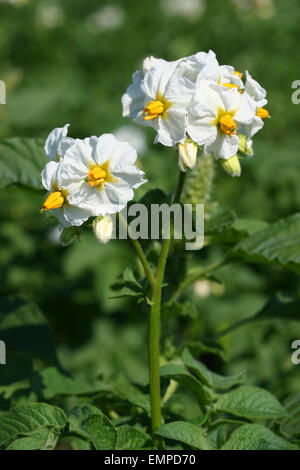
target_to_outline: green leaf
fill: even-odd
[[[235,222],[236,218],[234,212],[230,211],[225,211],[221,210],[213,214],[211,218],[205,222],[205,234],[208,235],[213,235],[217,233],[215,232],[221,232],[228,228]]]
[[[298,447],[281,438],[264,426],[256,424],[245,424],[236,429],[231,435],[229,439],[222,448],[222,450],[296,450]]]
[[[291,301],[290,297],[286,297],[280,294],[277,294],[258,312],[253,316],[244,318],[231,325],[227,328],[218,333],[217,337],[220,337],[240,327],[253,322],[260,321],[273,320],[280,319],[285,320],[300,321],[300,317],[299,313],[300,309],[300,301],[299,299]]]
[[[38,358],[49,363],[58,364],[58,361],[54,347],[52,334],[50,329],[44,316],[36,304],[29,302],[25,302],[17,299],[15,300],[0,300],[0,335],[2,340],[7,344],[8,350],[28,356]]]
[[[174,317],[185,316],[195,319],[199,317],[199,313],[196,307],[192,302],[188,301],[183,301],[185,302],[173,302],[170,304],[166,304],[163,306],[162,313],[166,318],[170,318]]]
[[[162,437],[174,440],[179,441],[193,448],[203,450],[208,450],[211,448],[203,432],[199,427],[187,422],[181,421],[176,421],[164,425],[159,428],[156,433],[157,434]]]
[[[212,396],[208,388],[204,385],[196,378],[191,374],[188,371],[182,364],[169,363],[164,365],[160,369],[160,376],[169,378],[181,384],[190,391],[194,395],[198,402],[201,408],[211,403]]]
[[[70,445],[71,443],[72,450],[92,450],[92,448],[93,448],[91,443],[85,440],[78,437],[72,437],[71,441],[70,439]]]
[[[73,227],[64,228],[61,234],[60,238],[60,242],[65,246],[66,246],[72,243],[73,241],[78,240],[82,230],[82,227],[73,226]]]
[[[234,244],[267,227],[268,223],[259,220],[251,219],[236,219],[231,225],[227,226],[225,230],[219,235],[213,237],[214,239],[223,241],[230,244]]]
[[[240,218],[235,221],[232,225],[232,230],[239,233],[242,237],[249,235],[250,235],[268,227],[268,223],[264,221],[253,219],[246,219]]]
[[[289,414],[288,417],[280,421],[280,430],[282,434],[289,438],[300,438],[300,392],[296,392],[298,393],[293,394],[286,399],[284,403],[285,408]]]
[[[103,414],[101,410],[95,406],[94,405],[86,404],[82,404],[84,405],[80,405],[73,408],[68,415],[68,420],[70,424],[70,430],[74,430],[78,428],[78,423],[80,423],[90,416],[93,415],[98,415],[103,416]]]
[[[200,381],[212,388],[218,390],[225,390],[232,387],[234,385],[242,383],[245,379],[245,373],[241,372],[237,374],[229,376],[223,376],[213,372],[208,369],[205,365],[200,362],[195,360],[191,355],[187,348],[182,353],[182,359],[187,368],[191,370],[198,377]]]
[[[11,354],[7,354],[6,363],[5,367],[1,367],[0,384],[0,394],[3,388],[4,388],[27,379],[31,376],[33,368],[31,359],[23,356]],[[0,333],[0,339],[1,337],[1,331]]]
[[[150,439],[150,437],[142,431],[132,426],[124,425],[117,428],[117,441],[116,450],[133,450],[142,449]]]
[[[58,441],[59,435],[55,433],[48,429],[40,429],[40,430],[28,437],[24,437],[16,440],[6,449],[8,450],[53,450],[56,446]]]
[[[251,419],[270,419],[282,417],[287,415],[286,411],[275,397],[269,392],[261,388],[250,386],[242,386],[234,390],[221,396],[218,400],[215,406],[216,410],[225,412]]]
[[[112,289],[117,292],[117,294],[109,297],[112,298],[118,298],[128,296],[140,297],[144,296],[144,290],[142,285],[136,280],[135,276],[131,267],[127,267],[122,276],[122,280],[112,285]]]
[[[77,433],[82,437],[91,441],[93,444],[96,450],[111,450],[115,449],[117,441],[117,432],[114,426],[108,418],[97,408],[91,405],[81,405],[72,410],[68,418],[71,425],[70,430]]]
[[[210,443],[214,449],[219,449],[225,444],[227,436],[226,429],[226,424],[218,424],[215,428],[210,431],[208,435],[208,439]]]
[[[42,139],[23,138],[13,137],[15,138],[3,139],[0,140],[0,187],[3,188],[11,184],[18,183],[35,188],[42,189],[41,178],[41,172],[48,160],[43,149],[44,143]]]
[[[199,340],[193,340],[191,341],[186,341],[183,346],[181,350],[183,351],[186,347],[194,356],[200,356],[204,354],[207,355],[217,356],[219,358],[223,361],[226,362],[228,359],[227,355],[223,348],[219,344],[215,343],[206,344]]]
[[[300,236],[300,213],[297,213],[271,225],[264,229],[254,233],[236,245],[231,252],[233,256],[242,258],[249,262],[254,262],[270,264],[273,263],[300,274],[300,246],[299,242]]]
[[[83,380],[74,378],[65,372],[61,371],[54,367],[49,367],[40,371],[36,371],[32,376],[31,381],[32,388],[42,400],[49,400],[56,396],[65,396],[70,395],[77,396],[94,394],[105,391],[110,391],[111,387],[98,380],[92,381]]]
[[[65,427],[66,421],[66,417],[63,411],[56,407],[43,403],[31,403],[31,404],[19,406],[1,415],[0,440],[0,447],[22,436],[28,436],[44,428],[50,429],[58,433],[59,433],[61,429]]]

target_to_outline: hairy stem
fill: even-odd
[[[151,413],[152,432],[154,437],[155,446],[160,447],[160,440],[155,437],[155,433],[161,424],[161,404],[160,387],[159,364],[160,321],[162,285],[164,277],[166,263],[172,238],[172,227],[170,233],[170,237],[163,240],[162,246],[157,268],[157,274],[152,297],[150,317],[149,344],[149,363],[150,385]],[[185,173],[180,172],[176,190],[173,199],[172,203],[179,203],[185,179]]]
[[[140,244],[137,240],[133,240],[131,237],[130,241],[131,240],[132,245],[134,248],[143,267],[148,280],[151,287],[152,292],[154,291],[155,281],[151,268],[149,264],[142,248]]]
[[[130,229],[127,223],[127,222],[122,215],[123,214],[119,214],[119,219],[122,224],[126,227],[127,232],[133,248],[135,251],[144,270],[150,285],[151,289],[151,293],[153,294],[155,283],[155,281],[153,273],[146,257],[142,247],[140,243],[136,240],[131,237]]]

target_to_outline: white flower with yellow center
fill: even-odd
[[[204,152],[211,153],[217,158],[228,159],[234,156],[238,151],[239,143],[238,132],[240,127],[251,123],[255,116],[255,107],[252,100],[247,93],[242,94],[235,88],[230,89],[207,81],[202,81],[198,87],[190,108],[188,115],[188,133],[192,140],[196,142],[200,145],[204,145]]]
[[[69,199],[70,194],[62,184],[58,182],[58,171],[61,163],[50,161],[45,167],[42,173],[42,183],[44,187],[48,192],[47,197],[43,204],[43,208],[45,211],[52,210],[54,214],[63,227],[80,226],[92,215],[90,211],[84,210],[70,204]]]
[[[121,211],[134,196],[133,190],[145,182],[143,178],[144,173],[134,165],[137,157],[136,151],[127,142],[120,142],[111,134],[104,134],[99,137],[91,137],[83,140],[75,139],[73,145],[68,148],[58,166],[55,183],[58,189],[54,188],[53,192],[48,197],[44,204],[45,210],[54,209],[61,207],[65,212],[70,205],[93,216],[111,214]]]
[[[132,118],[139,124],[151,126],[158,132],[154,142],[159,142],[167,146],[174,146],[185,138],[186,134],[186,121],[187,109],[194,92],[194,84],[180,73],[179,61],[173,62],[167,62],[161,59],[151,59],[144,63],[145,71],[136,72],[133,76],[133,82],[122,97],[123,111],[123,116]]]
[[[252,77],[248,71],[246,71],[246,75],[245,90],[251,97],[254,101],[256,105],[257,109],[256,115],[261,119],[265,119],[270,116],[268,110],[264,108],[268,102],[266,98],[267,94],[266,90],[255,80]]]
[[[246,73],[246,78],[245,87],[244,91],[250,96],[253,101],[256,110],[254,119],[252,120],[250,124],[242,126],[240,129],[241,136],[246,138],[246,144],[247,148],[246,153],[242,152],[244,154],[249,156],[253,156],[252,145],[252,139],[255,134],[263,128],[264,124],[264,120],[269,117],[269,112],[265,107],[268,102],[266,98],[267,94],[266,90],[255,80],[254,80],[247,70]]]
[[[63,156],[65,152],[75,140],[67,136],[69,124],[67,124],[61,128],[56,128],[50,132],[49,136],[47,137],[46,142],[44,148],[45,152],[49,159],[55,161],[59,161]]]

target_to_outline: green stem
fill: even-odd
[[[137,240],[130,238],[132,244],[136,252],[143,267],[149,282],[151,289],[152,293],[154,291],[155,281],[151,268],[147,260],[143,250],[140,244]]]
[[[162,422],[161,415],[160,377],[159,372],[159,353],[160,331],[161,298],[162,292],[162,288],[166,264],[172,237],[172,228],[170,231],[170,237],[163,240],[162,247],[158,263],[156,279],[151,304],[150,320],[149,343],[149,366],[150,384],[151,418],[152,430],[155,446],[160,447],[160,440],[155,437],[155,433]],[[180,172],[176,190],[172,203],[179,203],[185,179],[185,173]]]
[[[151,288],[151,293],[153,293],[155,284],[155,281],[153,273],[147,259],[140,243],[136,240],[131,237],[129,226],[124,218],[120,213],[119,215],[119,219],[122,224],[126,227],[127,233],[133,247],[139,259],[147,277]]]

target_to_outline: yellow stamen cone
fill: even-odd
[[[62,207],[65,201],[65,199],[61,191],[54,191],[56,192],[52,192],[47,198],[43,204],[43,208],[47,211],[52,209],[56,209]]]
[[[150,102],[146,107],[143,112],[144,114],[144,120],[148,120],[156,118],[165,111],[165,106],[163,102],[159,100],[155,100],[155,101]]]
[[[259,107],[261,108],[258,108],[257,112],[257,116],[261,118],[261,119],[265,119],[269,117],[269,113],[267,109],[263,108]]]
[[[224,114],[219,120],[219,125],[222,132],[231,137],[232,137],[232,135],[236,133],[237,128],[236,124],[234,120],[230,114]]]

